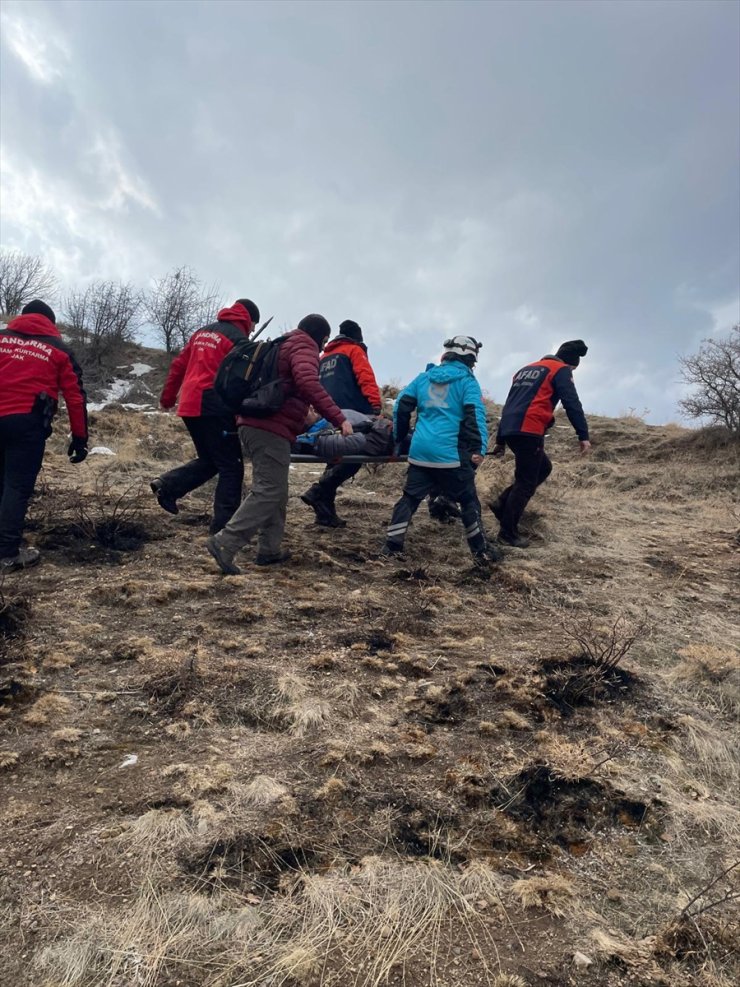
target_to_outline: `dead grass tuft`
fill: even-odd
[[[332,709],[327,701],[315,698],[306,698],[289,706],[286,713],[287,718],[290,723],[290,732],[297,737],[303,737],[315,734],[328,726],[331,720]]]
[[[275,779],[266,775],[257,775],[247,785],[234,790],[235,796],[245,805],[258,807],[272,804],[288,794],[288,789]]]
[[[67,743],[76,743],[83,736],[83,732],[81,729],[70,727],[58,729],[51,734],[53,740],[54,740],[58,743],[66,744]]]
[[[183,810],[176,808],[167,808],[163,809],[151,809],[132,822],[117,839],[132,849],[148,858],[156,858],[166,852],[168,853],[191,834],[191,827]]]
[[[327,801],[334,801],[347,791],[348,787],[346,783],[337,777],[331,777],[315,792],[316,798]]]
[[[47,693],[37,700],[30,709],[23,717],[23,721],[30,726],[45,726],[49,721],[50,717],[62,716],[68,713],[71,708],[71,701],[64,696],[57,693]]]
[[[525,908],[541,908],[558,917],[562,917],[574,911],[577,904],[575,886],[572,880],[560,874],[551,873],[544,875],[515,881],[511,887],[511,892]]]

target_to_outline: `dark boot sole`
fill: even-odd
[[[214,559],[224,575],[242,575],[242,570],[233,563],[229,563],[222,555],[212,536],[206,542],[206,548],[209,553]]]
[[[292,558],[292,553],[286,552],[276,556],[257,556],[254,563],[259,566],[263,566],[278,565],[286,563]]]

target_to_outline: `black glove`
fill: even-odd
[[[88,454],[87,439],[73,436],[68,449],[67,453],[71,463],[76,464],[83,462]]]

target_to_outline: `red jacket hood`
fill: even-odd
[[[31,314],[21,315],[11,320],[8,324],[8,330],[31,335],[50,336],[57,338],[61,338],[61,334],[54,323],[43,315],[32,313]]]
[[[253,329],[253,323],[250,315],[246,308],[239,303],[231,307],[225,308],[219,311],[217,316],[217,320],[231,323],[235,325],[248,337]]]

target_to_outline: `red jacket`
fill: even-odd
[[[374,373],[367,357],[367,350],[364,344],[344,336],[340,335],[327,344],[320,362],[320,378],[322,385],[339,407],[352,409],[364,414],[379,414],[381,407],[381,397]]]
[[[197,330],[191,337],[182,351],[173,361],[160,398],[161,405],[168,409],[173,407],[180,393],[177,414],[181,417],[226,416],[231,414],[216,395],[213,386],[220,363],[237,342],[250,335],[253,325],[250,315],[241,304],[219,311],[217,322]]]
[[[253,418],[237,417],[237,424],[250,426],[274,433],[292,443],[305,429],[305,421],[309,403],[334,425],[339,428],[346,417],[320,384],[318,371],[319,363],[319,349],[317,343],[305,332],[297,329],[289,333],[280,347],[278,359],[278,374],[286,382],[287,398],[278,412],[266,418]]]
[[[75,438],[87,440],[88,432],[86,400],[81,371],[72,353],[64,343],[56,326],[44,316],[37,314],[26,314],[14,318],[0,333],[0,416],[27,414],[32,411],[39,395],[45,393],[52,400],[55,413],[60,389],[66,404],[72,433]]]

